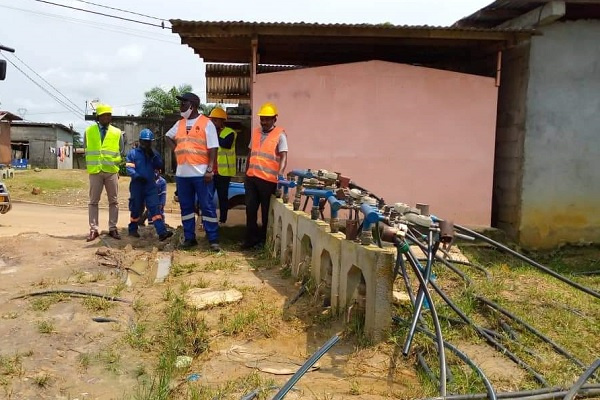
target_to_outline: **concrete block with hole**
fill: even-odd
[[[339,289],[339,307],[349,324],[356,318],[360,321],[364,321],[364,331],[368,336],[377,341],[383,339],[383,333],[390,327],[392,314],[393,273],[395,254],[391,249],[382,249],[373,245],[365,246],[351,241],[343,240],[341,246],[341,255]]]
[[[313,259],[312,266],[313,276],[317,285],[317,289],[322,297],[322,305],[325,307],[331,306],[332,310],[339,311],[339,290],[342,242],[345,241],[345,234],[341,233],[329,233],[329,228],[324,234],[323,234],[314,242],[313,249]]]
[[[272,257],[278,258],[282,256],[283,224],[284,217],[287,212],[291,212],[293,208],[291,204],[284,204],[281,199],[279,199],[272,197],[270,205],[269,218],[269,225],[267,231],[268,243],[272,252]]]
[[[322,241],[329,233],[329,225],[325,222],[321,220],[311,220],[307,214],[298,216],[296,239],[296,263],[292,265],[292,275],[295,277],[306,277],[311,276],[316,285],[319,281],[319,274],[314,272],[319,270],[320,264],[320,260],[315,258],[313,248],[317,242]]]

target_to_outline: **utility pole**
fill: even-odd
[[[4,80],[6,76],[6,72],[7,66],[6,60],[2,59],[1,61],[0,59],[0,80]],[[13,53],[16,51],[12,48],[1,45],[0,46],[0,51],[5,51]]]

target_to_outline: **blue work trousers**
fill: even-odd
[[[130,197],[129,201],[130,221],[128,228],[129,232],[134,232],[138,230],[138,224],[145,205],[149,211],[147,219],[152,221],[158,236],[166,232],[166,227],[161,215],[161,211],[159,201],[156,185],[154,181],[147,182],[143,182],[133,179],[130,184]]]
[[[213,197],[214,193],[214,185],[212,181],[208,183],[204,182],[204,177],[176,177],[176,182],[178,198],[181,210],[181,216],[185,240],[191,240],[196,239],[195,228],[196,230],[195,213],[196,198],[201,211],[202,221],[209,243],[218,243],[218,222],[216,210]]]

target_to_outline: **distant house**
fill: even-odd
[[[507,232],[524,246],[536,248],[548,248],[564,243],[600,242],[600,1],[521,1],[498,0],[457,22],[454,28],[473,29],[536,29],[536,35],[504,51],[502,56],[496,137],[493,223]]]
[[[29,165],[35,167],[65,169],[72,169],[74,156],[73,153],[73,136],[76,132],[62,124],[15,121],[11,125],[10,133],[11,141],[11,164],[22,167]]]
[[[5,165],[7,166],[11,164],[11,137],[10,130],[12,121],[19,121],[23,119],[7,111],[0,111],[0,165]]]

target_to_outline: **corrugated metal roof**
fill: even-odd
[[[491,31],[500,32],[515,32],[532,31],[528,29],[513,28],[505,29],[494,29],[474,27],[446,26],[414,25],[395,25],[390,23],[374,24],[357,24],[335,23],[316,23],[294,22],[259,22],[237,21],[193,21],[173,19],[169,21],[173,27],[173,32],[179,33],[183,29],[188,29],[209,28],[220,27],[224,29],[223,35],[228,35],[227,29],[236,28],[289,28],[316,29],[320,30],[329,29],[350,29],[379,30],[383,32],[404,31],[439,31],[472,32],[487,32]]]
[[[22,119],[22,118],[14,114],[7,111],[0,111],[0,120],[17,121],[23,120]]]

